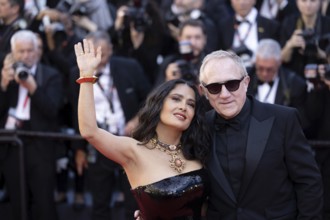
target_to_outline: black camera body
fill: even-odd
[[[325,79],[330,80],[330,64],[325,64],[324,66],[325,72],[324,77]]]
[[[15,70],[15,75],[17,75],[19,79],[25,81],[31,73],[30,72],[29,68],[22,62],[17,62],[13,64],[14,72]]]
[[[253,54],[253,52],[244,44],[239,45],[241,46],[231,48],[231,51],[241,58],[244,64],[244,65],[249,66],[253,65],[251,63],[251,62]]]
[[[176,15],[170,11],[169,11],[165,14],[164,18],[166,23],[168,23],[172,24],[176,27],[178,27],[180,23],[178,16],[179,15]]]
[[[309,57],[316,58],[317,56],[317,44],[318,38],[316,35],[314,30],[312,29],[306,28],[308,29],[303,30],[303,32],[299,35],[303,37],[305,41],[305,46],[306,44],[304,51],[304,55]]]
[[[146,2],[143,0],[133,0],[132,4],[128,6],[128,8],[125,15],[127,21],[129,22],[133,22],[134,28],[139,32],[144,32],[148,26],[149,27],[151,24],[151,20],[146,11]]]
[[[197,70],[192,62],[192,61],[194,58],[194,56],[192,46],[190,41],[180,41],[178,46],[179,46],[180,59],[175,62],[180,70],[182,80],[183,79],[187,81],[196,82],[197,82],[198,77],[198,70]]]
[[[176,63],[179,69],[180,69],[181,77],[183,79],[187,81],[196,82],[197,80],[197,74],[193,64],[189,61],[182,59],[178,60],[177,59]]]
[[[242,56],[247,56],[252,57],[253,54],[251,50],[248,48],[247,47],[245,44],[242,44],[238,47],[234,47],[231,49],[233,53],[234,52],[237,55],[241,57]]]

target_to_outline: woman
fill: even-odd
[[[201,219],[201,213],[202,205],[208,193],[208,181],[206,172],[203,168],[203,163],[207,158],[209,142],[209,134],[203,120],[202,109],[199,102],[200,96],[195,86],[180,79],[163,84],[151,93],[139,115],[140,122],[133,135],[134,138],[113,135],[97,127],[95,115],[93,92],[93,83],[97,78],[92,76],[101,59],[101,48],[98,47],[95,54],[93,42],[84,39],[83,44],[79,43],[75,45],[75,51],[80,72],[80,78],[76,81],[81,84],[78,105],[78,121],[81,135],[107,157],[118,163],[124,168],[141,211],[140,216],[144,219]]]
[[[282,48],[282,58],[284,66],[291,69],[304,78],[304,71],[306,64],[317,63],[315,64],[325,63],[326,56],[325,49],[329,43],[326,37],[330,32],[330,18],[321,15],[320,10],[322,0],[296,0],[297,6],[300,14],[295,14],[286,18],[282,23],[280,41]]]

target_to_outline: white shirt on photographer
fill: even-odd
[[[19,86],[18,97],[18,101],[16,107],[17,108],[10,108],[8,112],[8,116],[7,121],[5,127],[5,129],[15,129],[16,127],[16,122],[19,120],[23,121],[30,120],[30,107],[31,103],[30,98],[28,94],[28,90],[24,87],[20,85]],[[36,65],[35,65],[31,68],[30,69],[30,73],[35,76],[36,69]]]

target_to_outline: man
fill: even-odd
[[[278,104],[297,108],[301,118],[303,128],[307,129],[310,124],[305,112],[305,103],[307,99],[307,83],[299,75],[281,66],[281,48],[278,42],[272,39],[262,39],[259,43],[256,53],[256,58],[255,67],[248,70],[251,79],[248,88],[248,93],[254,96],[258,101],[274,104]]]
[[[241,220],[292,219],[321,219],[322,199],[323,190],[321,176],[309,145],[303,133],[299,123],[297,111],[291,108],[282,106],[262,103],[246,95],[250,79],[241,60],[237,55],[224,51],[216,51],[205,57],[200,70],[200,77],[201,87],[214,110],[207,113],[207,119],[214,129],[213,136],[213,144],[211,148],[211,155],[207,166],[210,172],[211,184],[211,190],[206,217],[213,220],[219,219],[224,220],[236,219]]]
[[[102,59],[98,69],[99,80],[94,86],[94,95],[96,111],[96,119],[100,126],[114,134],[121,135],[129,135],[132,130],[136,125],[137,121],[135,116],[144,100],[149,92],[151,87],[140,65],[135,60],[113,56],[112,44],[109,36],[104,32],[95,32],[86,36],[86,38],[92,40],[96,47],[100,46],[102,49]],[[93,203],[92,220],[100,220],[111,219],[110,209],[109,205],[114,192],[118,187],[125,192],[125,206],[126,210],[130,211],[130,209],[135,210],[136,206],[135,202],[129,190],[130,188],[126,179],[120,182],[116,176],[119,170],[119,178],[126,178],[119,169],[118,165],[106,158],[92,147],[88,153],[86,146],[75,146],[76,150],[76,165],[78,170],[78,174],[82,174],[84,168],[88,167],[90,186],[93,199]],[[79,71],[73,71],[71,78],[73,93],[73,101],[74,115],[77,115],[77,106],[79,90],[79,86],[75,82],[79,75]],[[78,131],[78,124],[76,120],[75,127]],[[127,213],[130,218],[133,213]]]
[[[198,71],[202,60],[205,55],[205,47],[207,40],[206,34],[204,26],[202,22],[197,20],[187,20],[180,25],[178,41],[179,53],[171,54],[166,57],[161,65],[158,80],[158,84],[162,83],[162,82],[174,79],[183,78],[189,80],[193,80],[198,81]]]
[[[0,127],[8,129],[20,129],[28,131],[50,131],[54,132],[58,129],[57,124],[58,111],[60,107],[62,96],[62,87],[60,74],[55,70],[39,63],[37,36],[33,32],[26,30],[22,30],[15,33],[11,39],[11,46],[12,52],[6,56],[3,67],[1,71],[0,108]],[[35,138],[27,138],[21,137],[24,145],[26,189],[27,200],[28,204],[31,209],[31,217],[46,220],[53,219],[57,219],[57,215],[54,200],[55,174],[55,142],[50,140]],[[19,150],[17,146],[2,145],[0,149],[0,165],[3,169],[6,182],[7,189],[9,193],[14,219],[20,219],[24,213],[22,213],[20,185],[19,168]]]
[[[232,50],[242,58],[246,67],[251,67],[254,63],[254,58],[255,53],[258,43],[261,39],[267,38],[278,39],[278,34],[279,26],[277,22],[266,18],[260,15],[255,7],[256,0],[231,0],[231,5],[234,10],[234,14],[219,22],[218,30],[226,30],[219,34],[219,49],[226,50]]]
[[[0,21],[1,19],[0,28],[0,67],[2,64],[6,54],[10,52],[10,40],[12,36],[16,31],[21,30],[26,28],[27,24],[27,23],[23,18],[22,16],[24,7],[24,2],[19,0],[0,0]]]

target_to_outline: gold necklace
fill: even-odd
[[[172,168],[179,173],[181,173],[185,166],[185,162],[179,155],[181,152],[181,143],[180,143],[177,145],[171,145],[163,143],[158,140],[158,138],[153,138],[150,140],[154,147],[152,149],[156,148],[161,151],[166,153],[171,156],[171,159],[169,160],[170,164],[171,169]]]

